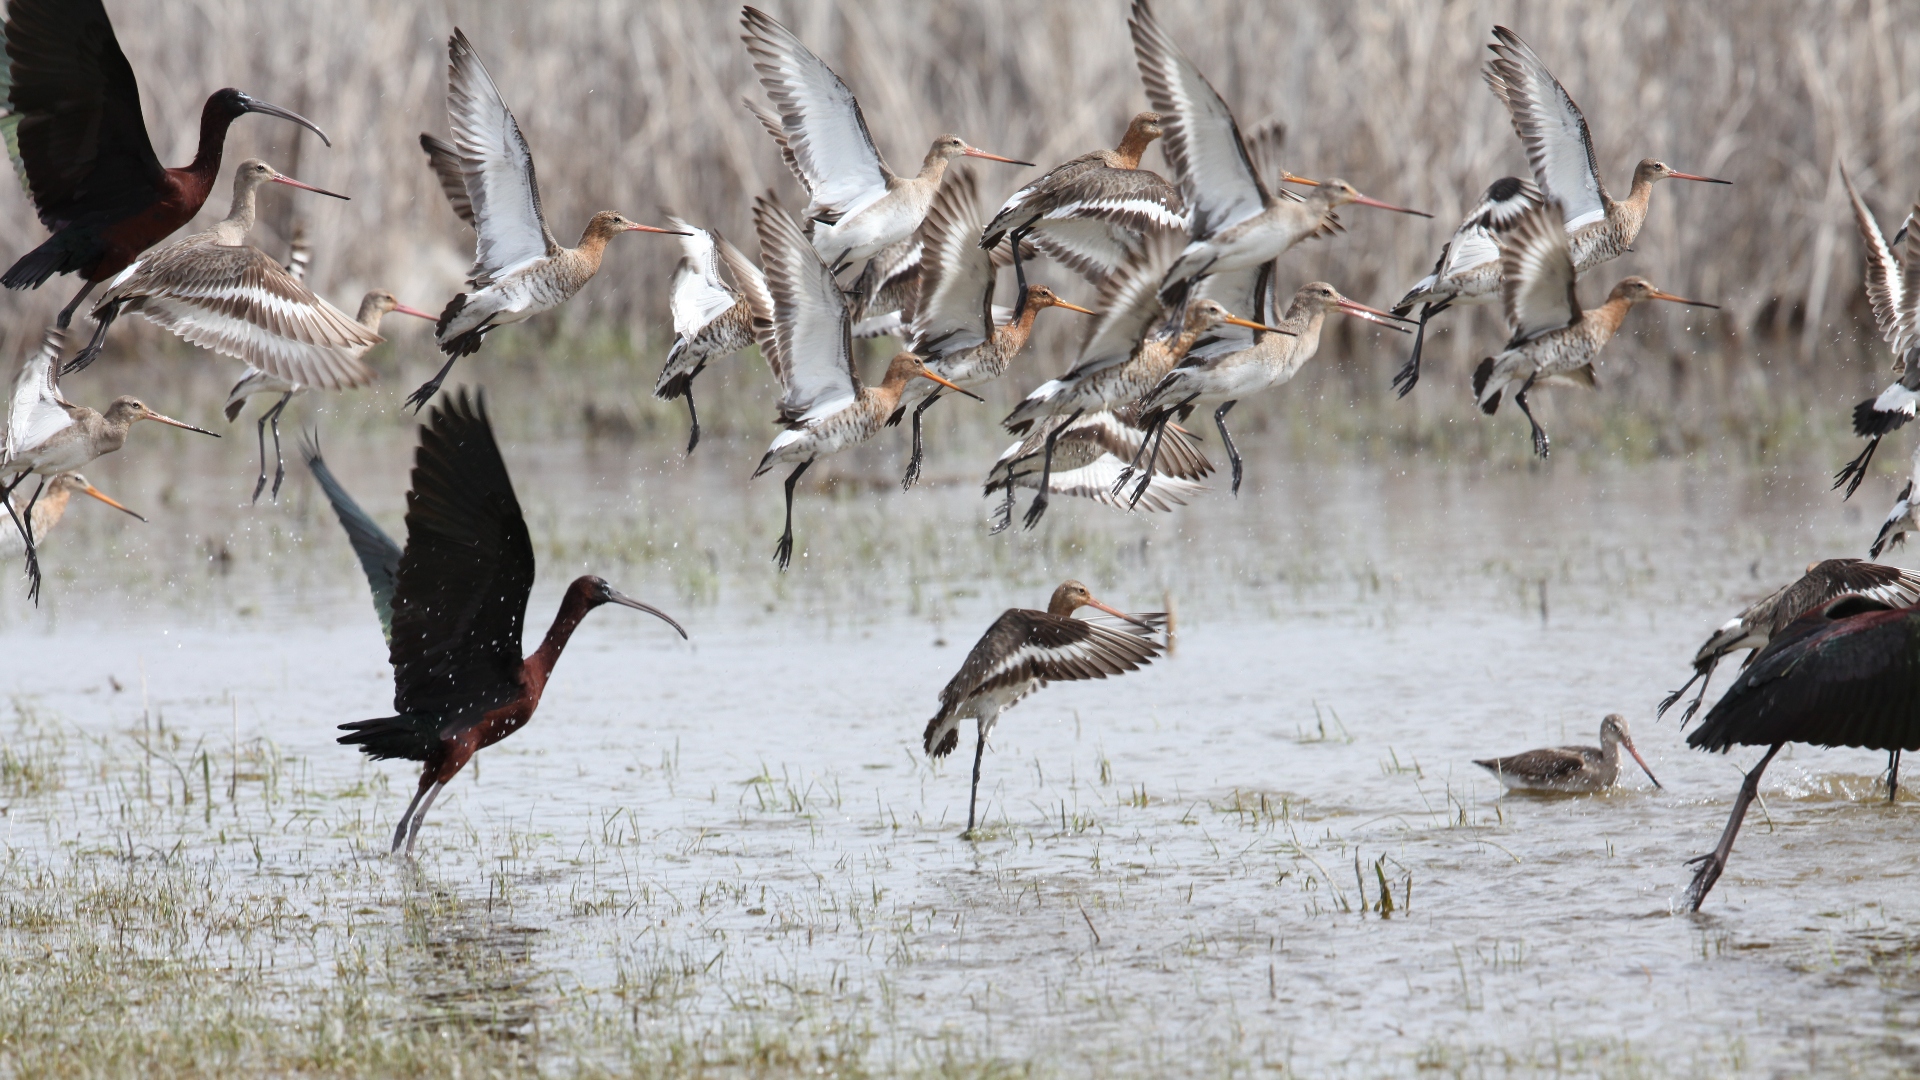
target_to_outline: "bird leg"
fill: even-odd
[[[803,474],[815,460],[810,458],[803,462],[790,474],[785,483],[785,527],[783,533],[776,546],[775,561],[782,571],[786,570],[790,562],[793,544],[792,517],[795,486]]]
[[[1193,400],[1191,396],[1173,409],[1163,413],[1153,432],[1152,447],[1144,472],[1137,484],[1128,505],[1129,511],[1134,508],[1149,488],[1157,467],[1157,461],[1164,438],[1166,429],[1172,422],[1175,411],[1185,407]]]
[[[1016,294],[1024,300],[1027,290],[1027,284],[1020,249],[1025,237],[1031,230],[1031,226],[1012,231],[1008,237],[1010,243],[1013,266],[1015,270],[1017,287]]]
[[[1865,448],[1856,458],[1846,464],[1836,475],[1833,489],[1838,489],[1845,484],[1846,490],[1843,500],[1850,499],[1864,479],[1871,460],[1882,436],[1876,435],[1870,439]]]
[[[24,570],[30,580],[30,596],[37,596],[39,585],[39,571],[37,563],[37,555],[31,529],[22,520],[12,502],[12,495],[17,487],[32,473],[22,473],[11,483],[0,489],[0,502],[4,502],[9,513],[23,541],[25,554]]]
[[[1050,432],[1045,442],[1042,468],[1037,495],[1024,518],[1024,527],[1030,530],[1035,527],[1044,515],[1048,504],[1053,458],[1058,438],[1086,411],[1082,408],[1074,411],[1066,421]],[[1009,481],[1011,484],[1011,465],[1009,471]]]
[[[97,326],[87,345],[70,361],[60,370],[63,375],[84,369],[94,361],[103,349],[107,332],[117,317],[121,305],[116,302],[103,306],[94,316],[97,321]]]
[[[95,281],[87,281],[58,315],[56,323],[57,328],[64,331],[69,327],[73,316],[79,306],[95,287],[99,283]]]
[[[987,733],[983,724],[980,729],[976,745],[976,753],[973,765],[969,804],[969,816],[967,829],[962,837],[971,838],[975,828],[977,795],[985,744],[987,740]]]
[[[411,819],[408,826],[405,853],[408,857],[412,857],[419,830],[428,812],[439,794],[445,787],[447,781],[443,780],[434,784],[426,793],[425,799]]]
[[[1723,872],[1735,838],[1750,804],[1757,795],[1757,787],[1761,774],[1785,743],[1775,743],[1758,763],[1747,773],[1737,797],[1728,823],[1714,851],[1689,861],[1688,865],[1700,864],[1700,868],[1688,889],[1688,910],[1698,911],[1705,896]]]
[[[1888,801],[1891,803],[1897,800],[1897,781],[1901,750],[1897,748],[1890,752],[1890,760],[1888,778]]]
[[[260,468],[252,498],[255,504],[267,482],[264,442],[266,426],[271,422],[276,445],[276,470],[273,485],[273,496],[277,501],[277,494],[284,478],[284,466],[278,429],[278,419],[293,395],[290,391],[284,393],[275,405],[262,413],[256,425],[260,456]]]
[[[686,453],[689,457],[700,440],[700,427],[691,388],[691,380],[689,380],[684,395],[689,414],[691,429]]]
[[[1431,318],[1446,310],[1452,302],[1450,298],[1437,304],[1431,303],[1423,304],[1410,358],[1392,380],[1392,384],[1402,398],[1410,393],[1419,380],[1425,327]]]
[[[42,582],[42,577],[37,559],[37,539],[33,531],[32,512],[46,486],[46,481],[44,476],[39,482],[20,519],[24,523],[28,570],[30,578],[29,598],[37,605]]]
[[[412,406],[417,414],[437,393],[459,356],[449,356],[449,358],[435,376],[414,391],[403,404],[403,408]]]
[[[1683,728],[1696,714],[1702,706],[1705,694],[1708,690],[1711,677],[1720,658],[1716,657],[1708,661],[1704,669],[1696,669],[1695,673],[1683,686],[1666,697],[1660,704],[1657,711],[1657,716],[1663,716],[1696,680],[1701,682],[1700,690],[1684,712],[1681,722]]]
[[[434,785],[431,779],[434,770],[428,769],[423,774],[415,795],[399,820],[395,831],[390,854],[397,854],[408,836],[409,824],[423,798]]]
[[[1530,410],[1526,397],[1528,391],[1534,383],[1537,373],[1530,375],[1514,398],[1515,403],[1525,415],[1532,429],[1533,444],[1536,454],[1544,460],[1549,456],[1550,447],[1548,438],[1543,428],[1538,424]]]
[[[1226,425],[1225,418],[1237,403],[1237,399],[1225,402],[1214,412],[1214,420],[1230,460],[1232,475],[1231,493],[1236,497],[1241,484],[1243,467],[1241,457]]]
[[[939,398],[940,393],[937,389],[933,394],[922,401],[911,414],[911,452],[910,461],[902,482],[902,492],[912,489],[921,475],[923,457],[923,415]]]

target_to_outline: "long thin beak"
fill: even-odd
[[[922,368],[917,374],[977,401],[984,401],[982,397]]]
[[[437,316],[426,311],[406,305],[396,303],[393,312],[425,319],[431,321],[437,321]]]
[[[1400,324],[1413,321],[1406,320],[1342,297],[1336,303],[1344,312],[1366,321],[1374,322],[1396,331],[1404,333],[1411,333],[1410,328]]]
[[[1641,756],[1630,739],[1625,739],[1621,743],[1629,752],[1658,789],[1663,789],[1663,785],[1658,781],[1645,761]]]
[[[1053,306],[1088,315],[1098,315],[1098,313],[1089,309],[1061,300],[1056,300]]]
[[[1679,296],[1658,291],[1654,291],[1649,294],[1651,298],[1688,305],[1715,309],[1719,309],[1720,305],[1684,298]]]
[[[1087,601],[1087,605],[1124,620],[1151,630],[1153,629],[1152,625],[1089,597]]]
[[[296,123],[308,129],[320,137],[325,145],[331,147],[330,139],[319,127],[300,115],[284,108],[254,99],[249,99],[248,111],[274,116]]]
[[[627,231],[641,231],[661,234],[685,236],[693,235],[691,232],[654,227],[640,224],[629,224]]]
[[[1293,332],[1277,328],[1264,324],[1231,316],[1227,316],[1224,321],[1231,324],[1261,331],[1293,336],[1298,336]]]
[[[1732,185],[1730,181],[1693,174],[1689,174],[1670,170],[1667,177],[1671,178],[1726,185]]]
[[[1289,172],[1283,171],[1280,178],[1285,182],[1310,186],[1320,186],[1320,181],[1296,175]]]
[[[277,174],[269,178],[274,182],[347,201],[350,201],[350,197],[343,195],[305,183],[284,175]]]
[[[684,639],[688,638],[687,631],[675,620],[663,612],[649,605],[617,592],[609,591],[609,601],[651,614],[671,625]]]
[[[1353,199],[1354,204],[1423,217],[1431,219],[1432,215],[1428,213],[1387,203],[1364,195]]]
[[[116,509],[135,517],[144,522],[148,521],[145,517],[111,498],[90,484],[81,490],[86,494]]]
[[[218,438],[218,434],[202,428],[159,414],[149,411],[144,418],[154,421]]]
[[[969,146],[962,151],[965,156],[971,156],[993,161],[1031,167],[1034,163],[996,155]]]

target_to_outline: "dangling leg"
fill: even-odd
[[[37,538],[34,531],[32,517],[33,510],[46,485],[46,481],[43,477],[36,486],[35,491],[20,518],[24,522],[28,571],[30,579],[29,597],[37,606],[42,580],[41,572],[37,560]]]
[[[1232,476],[1231,492],[1236,497],[1241,484],[1243,468],[1242,460],[1225,422],[1225,418],[1237,403],[1237,399],[1225,402],[1214,412],[1214,421],[1230,460]]]
[[[275,405],[262,413],[256,424],[260,460],[259,471],[252,497],[252,501],[256,503],[267,482],[266,463],[264,444],[266,428],[270,421],[273,425],[276,447],[276,461],[280,461],[280,447],[277,426],[278,416],[292,396],[291,392],[286,392]],[[283,464],[277,469],[274,484],[274,493],[276,498],[284,472]]]
[[[99,312],[97,326],[87,345],[61,370],[61,374],[69,374],[84,369],[96,359],[102,350],[107,333],[119,313],[119,303],[108,305]]]
[[[1447,309],[1452,302],[1450,298],[1437,304],[1429,303],[1423,304],[1410,359],[1391,382],[1397,390],[1399,398],[1407,396],[1419,381],[1425,327],[1430,319]]]
[[[1888,787],[1889,794],[1887,799],[1890,803],[1897,800],[1897,781],[1901,750],[1896,748],[1890,752]]]
[[[275,456],[276,468],[271,493],[272,498],[277,502],[277,496],[284,480],[285,471],[278,422],[283,411],[293,395],[292,392],[286,392],[280,401],[269,412],[275,445]]]
[[[1027,291],[1027,284],[1024,274],[1024,267],[1020,249],[1025,238],[1031,230],[1030,226],[1025,228],[1015,230],[1008,235],[1011,251],[1013,266],[1016,273],[1016,295],[1024,298]]]
[[[691,427],[689,440],[687,446],[686,453],[689,457],[699,442],[701,433],[692,390],[692,380],[689,379],[683,395],[688,409]]]
[[[995,535],[1010,527],[1015,503],[1015,493],[1014,470],[1017,464],[1030,459],[1031,455],[1025,458],[1015,458],[1007,462],[1005,468],[1004,499],[995,517],[995,522],[990,528],[989,535]]]
[[[1864,479],[1870,462],[1881,439],[1880,435],[1875,435],[1869,441],[1862,453],[1844,466],[1836,476],[1832,489],[1837,489],[1845,485],[1847,489],[1842,499],[1850,499]]]
[[[972,782],[970,791],[968,827],[962,837],[971,837],[975,828],[977,795],[984,750],[987,739],[987,729],[985,724],[981,724],[979,728],[972,774]]]
[[[1544,460],[1548,457],[1550,448],[1548,438],[1543,428],[1538,424],[1530,410],[1526,395],[1533,384],[1536,376],[1530,376],[1514,398],[1515,403],[1527,418],[1532,430],[1533,445],[1537,455]]]
[[[73,316],[79,306],[94,288],[97,282],[87,281],[58,315],[56,324],[58,328],[64,331],[69,327]]]
[[[403,408],[412,406],[417,414],[437,393],[459,356],[449,356],[449,358],[438,372],[429,381],[418,388],[403,402]]]
[[[939,398],[940,391],[936,391],[920,403],[911,414],[911,453],[910,462],[902,481],[902,491],[910,490],[920,477],[923,458],[923,415]]]
[[[1065,422],[1051,432],[1046,439],[1038,492],[1024,519],[1024,527],[1030,530],[1035,527],[1045,512],[1048,505],[1053,457],[1058,439],[1083,413],[1085,409],[1076,409]]]
[[[433,768],[428,766],[423,773],[415,795],[398,821],[389,854],[398,853],[406,840],[409,830],[409,825],[426,794],[435,786],[431,779],[434,774]]]
[[[13,493],[32,473],[22,473],[11,483],[0,489],[0,502],[4,502],[9,514],[21,536],[24,547],[24,571],[30,580],[30,595],[37,595],[38,587],[38,571],[35,547],[31,530],[21,518],[11,500]]]
[[[439,794],[446,785],[446,780],[435,783],[427,792],[425,799],[409,822],[405,852],[408,858],[412,858],[419,830],[428,812]]]
[[[802,475],[813,462],[811,458],[801,463],[790,475],[785,482],[785,527],[783,533],[776,546],[775,561],[781,570],[786,570],[790,562],[793,544],[792,517],[795,486]]]
[[[1689,861],[1689,865],[1702,864],[1688,890],[1689,909],[1697,912],[1704,898],[1722,873],[1739,829],[1750,804],[1757,795],[1757,787],[1761,774],[1785,743],[1776,743],[1746,776],[1735,802],[1731,816],[1718,844],[1713,852]]]
[[[1157,461],[1167,428],[1172,422],[1175,411],[1183,408],[1192,401],[1191,396],[1174,410],[1170,410],[1163,414],[1153,433],[1152,446],[1144,472],[1137,483],[1128,506],[1129,511],[1133,509],[1148,489],[1157,469]]]

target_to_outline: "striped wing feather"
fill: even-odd
[[[428,156],[429,165],[455,213],[470,227],[475,227],[475,215],[468,193],[459,152],[455,147],[427,133],[421,133],[420,144]]]
[[[1579,774],[1585,766],[1585,759],[1576,748],[1541,748],[1501,758],[1475,761],[1476,763],[1495,772],[1539,782],[1550,782],[1563,779]]]
[[[1190,207],[1193,239],[1205,239],[1263,211],[1271,198],[1250,157],[1233,114],[1212,86],[1158,24],[1147,0],[1134,0],[1129,22],[1144,86],[1151,107],[1163,115],[1162,150]]]
[[[537,258],[553,255],[561,251],[545,220],[531,151],[513,116],[470,41],[456,28],[449,41],[448,111],[453,138],[476,231],[476,259],[468,278],[474,288],[484,288],[505,272]]]
[[[861,388],[853,363],[847,300],[832,275],[787,212],[765,196],[755,200],[755,217],[772,311],[772,330],[761,341],[770,364],[784,388],[779,414],[781,421],[791,423],[810,415],[827,415],[855,401]]]
[[[1563,210],[1565,229],[1573,230],[1605,219],[1605,205],[1609,201],[1594,158],[1588,126],[1580,109],[1531,48],[1511,30],[1496,25],[1490,50],[1496,55],[1485,70],[1486,81],[1508,109],[1515,130],[1524,147],[1537,184],[1547,198],[1558,202]]]
[[[1560,204],[1551,201],[1529,210],[1514,227],[1503,255],[1501,289],[1504,310],[1511,334],[1509,348],[1579,322],[1582,316],[1575,289],[1575,272],[1567,233],[1561,222]]]
[[[40,346],[23,364],[13,386],[8,416],[4,453],[0,453],[0,466],[15,457],[33,450],[74,423],[57,388],[57,364],[64,347],[64,333],[56,327],[49,327]]]
[[[804,217],[833,223],[866,207],[886,194],[889,173],[873,143],[857,100],[841,79],[785,26],[758,9],[743,8],[744,41],[763,86],[780,117],[781,147],[812,197]]]
[[[994,328],[988,323],[987,304],[997,276],[990,255],[978,246],[980,208],[973,174],[963,173],[948,179],[937,193],[920,228],[921,249],[918,304],[913,324],[912,350],[928,361],[985,344]]]

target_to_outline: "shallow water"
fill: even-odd
[[[17,997],[78,942],[135,962],[201,963],[296,1020],[354,987],[385,1022],[457,1023],[527,1041],[541,1060],[631,1062],[668,1043],[699,1059],[777,1040],[835,1065],[884,1072],[997,1062],[1078,1073],[1214,1074],[1271,1065],[1310,1075],[1525,1072],[1589,1074],[1888,1073],[1920,1059],[1920,894],[1913,893],[1912,800],[1885,804],[1881,754],[1796,748],[1778,758],[1705,915],[1677,914],[1690,857],[1711,848],[1752,752],[1702,756],[1652,710],[1710,628],[1817,557],[1863,553],[1872,515],[1825,492],[1821,469],[1733,472],[1706,462],[1627,468],[1310,467],[1255,457],[1244,493],[1148,520],[1061,501],[1041,533],[988,538],[970,485],[887,491],[892,450],[856,459],[797,509],[802,556],[784,579],[766,567],[780,512],[777,480],[744,481],[751,448],[707,445],[691,466],[648,446],[548,445],[525,451],[507,450],[543,563],[528,621],[539,634],[567,577],[590,567],[681,618],[692,642],[629,610],[598,611],[574,638],[533,726],[483,755],[433,809],[417,871],[380,857],[415,779],[406,763],[369,764],[332,743],[335,723],[388,712],[386,655],[346,542],[297,463],[280,506],[245,507],[250,451],[190,444],[173,457],[109,462],[92,478],[110,491],[154,491],[160,467],[180,478],[148,527],[81,508],[47,545],[48,603],[0,600],[12,754],[40,763],[7,786],[8,990]],[[1066,575],[1130,611],[1178,604],[1178,654],[1116,681],[1050,687],[1004,717],[984,764],[982,840],[963,843],[971,730],[952,761],[929,766],[918,733],[972,640],[1005,605],[1036,605]],[[1621,789],[1601,797],[1505,797],[1472,758],[1593,738],[1606,712],[1624,712],[1664,791],[1629,766]],[[329,452],[347,486],[397,532],[408,442],[399,433],[366,435]],[[194,896],[184,913],[121,917],[56,895],[74,884]]]

